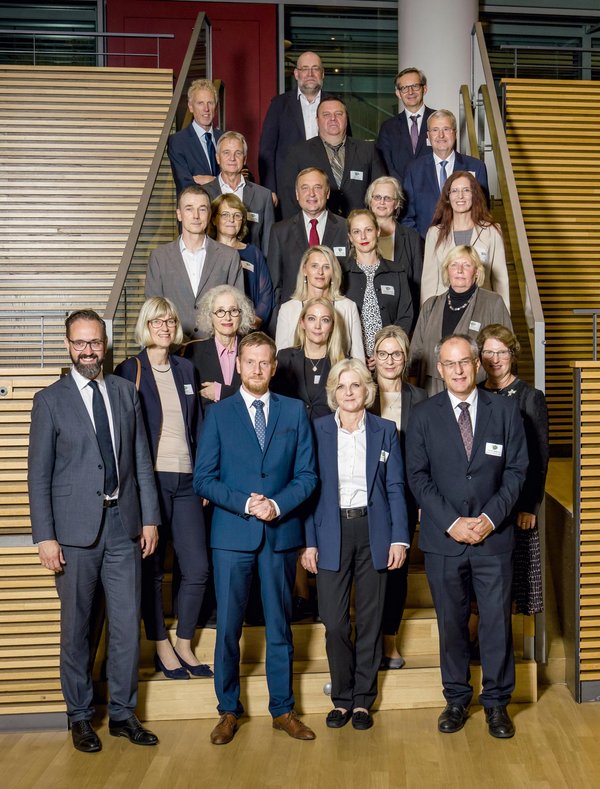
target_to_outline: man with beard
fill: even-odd
[[[28,480],[33,542],[38,544],[41,565],[54,572],[61,605],[60,675],[74,747],[87,753],[100,751],[102,745],[90,722],[94,713],[89,640],[92,605],[99,582],[104,587],[110,635],[108,660],[109,702],[109,733],[114,736],[124,736],[137,745],[156,745],[158,738],[141,726],[135,714],[139,647],[141,559],[151,554],[157,546],[160,513],[152,465],[135,385],[116,376],[104,376],[102,370],[107,341],[104,321],[93,310],[80,310],[67,317],[65,345],[73,363],[71,373],[35,395],[31,417]]]
[[[214,405],[207,413],[197,455],[194,482],[196,493],[215,504],[211,531],[217,612],[217,632],[215,654],[215,684],[220,720],[211,734],[211,743],[218,745],[232,741],[243,708],[240,699],[239,640],[254,567],[258,567],[266,627],[266,673],[269,692],[269,710],[273,718],[273,727],[299,740],[312,740],[316,735],[295,715],[292,685],[293,644],[290,625],[297,550],[304,545],[303,519],[300,507],[313,491],[317,483],[311,431],[302,401],[273,394],[268,389],[276,368],[276,348],[273,340],[260,331],[245,336],[239,344],[236,365],[243,385],[236,394]]]

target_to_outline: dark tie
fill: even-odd
[[[309,223],[311,227],[310,228],[309,237],[308,239],[310,247],[315,246],[320,244],[320,241],[317,229],[317,225],[318,221],[317,219],[311,219]]]
[[[445,182],[447,179],[447,174],[446,170],[447,162],[446,160],[440,162],[440,177],[439,181],[440,185],[440,192],[443,187]]]
[[[344,165],[340,156],[340,152],[342,144],[335,146],[331,146],[332,156],[330,164],[338,188],[340,187],[342,182]]]
[[[417,147],[419,134],[417,121],[420,116],[418,115],[411,115],[410,120],[412,121],[412,125],[410,131],[413,153],[415,153]]]
[[[205,132],[205,138],[209,161],[211,170],[211,174],[214,176],[218,175],[219,170],[216,158],[215,148],[212,139],[212,134],[209,132]]]
[[[252,404],[256,408],[255,423],[255,430],[261,450],[264,450],[266,431],[266,423],[264,411],[264,403],[260,400],[254,400]]]
[[[108,415],[105,403],[102,395],[99,389],[97,381],[93,380],[88,384],[92,389],[93,397],[92,406],[95,428],[97,439],[104,465],[104,493],[110,496],[114,492],[118,485],[118,478],[115,458],[110,431]]]
[[[468,410],[471,404],[464,402],[462,402],[457,405],[460,410],[458,421],[460,431],[467,457],[470,460],[473,444],[473,435],[471,419]]]

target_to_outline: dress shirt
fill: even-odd
[[[306,141],[318,135],[318,130],[316,116],[321,97],[321,90],[311,103],[302,92],[298,89],[298,98],[300,102],[303,117]]]
[[[452,151],[449,155],[445,160],[441,158],[434,153],[433,154],[434,161],[436,170],[436,178],[439,185],[440,165],[441,161],[446,161],[447,163],[446,171],[447,177],[451,175],[454,169],[455,155],[455,151]]]
[[[303,210],[302,213],[307,238],[309,238],[311,227],[310,223],[313,218],[317,219],[316,229],[318,234],[321,246],[323,243],[323,238],[325,231],[327,219],[327,210],[325,210],[317,217],[309,217]]]
[[[341,426],[338,409],[335,413],[335,420],[338,427],[338,445],[337,450],[338,472],[339,502],[340,508],[352,508],[367,507],[368,499],[366,473],[366,436],[365,413],[356,430],[350,432]]]
[[[418,109],[414,111],[404,110],[409,131],[409,135],[412,127],[412,123],[411,116],[417,115],[417,126],[419,134],[421,130],[424,114],[425,105],[423,103]]]
[[[219,362],[223,378],[224,384],[230,386],[235,369],[235,362],[237,354],[238,341],[237,336],[231,349],[227,348],[223,345],[215,338],[214,340],[217,352]],[[214,382],[215,392],[215,401],[220,401],[222,385],[218,382]],[[252,409],[254,413],[256,409]]]
[[[240,174],[240,181],[236,188],[233,189],[223,181],[221,175],[218,175],[218,180],[222,194],[235,194],[242,201],[243,194],[243,190],[246,184],[245,178]]]
[[[259,397],[247,392],[242,385],[239,391],[248,411],[253,427],[255,427],[256,410],[252,405],[255,400],[261,400],[264,404],[263,412],[265,417],[265,422],[268,427],[270,400],[270,392],[268,391],[263,395]],[[276,511],[276,515],[280,516],[280,509],[276,501],[272,499],[269,499],[274,506]],[[245,514],[249,514],[249,510],[250,498],[247,499],[245,507]]]
[[[194,252],[187,249],[181,235],[179,241],[179,246],[194,295],[198,294],[198,290],[206,255],[205,242],[205,238],[201,248]]]
[[[216,141],[214,137],[214,130],[212,124],[210,129],[206,130],[203,128],[194,120],[192,123],[192,126],[198,137],[203,149],[205,156],[210,165],[210,157],[208,151],[205,135],[207,132],[211,134],[213,143],[216,151]]]

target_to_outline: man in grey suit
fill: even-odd
[[[220,169],[220,176],[204,186],[212,201],[221,194],[233,193],[243,202],[247,210],[247,223],[249,230],[249,236],[246,240],[258,247],[266,257],[268,249],[270,231],[274,221],[274,213],[272,197],[270,190],[246,180],[243,174],[246,162],[248,147],[243,135],[234,131],[224,133],[219,139],[216,150],[216,156]]]
[[[183,331],[188,339],[199,339],[203,337],[196,324],[197,311],[200,299],[209,290],[217,285],[229,284],[244,292],[243,273],[238,252],[207,237],[206,230],[211,217],[210,198],[203,186],[191,185],[183,190],[178,199],[177,218],[183,228],[179,239],[156,248],[150,256],[145,285],[145,297],[160,296],[171,299],[177,308]]]
[[[67,317],[65,345],[73,363],[71,373],[35,395],[31,417],[28,474],[29,495],[33,541],[38,544],[40,563],[56,574],[56,584],[61,604],[61,639],[60,666],[61,684],[75,748],[86,753],[100,751],[101,743],[90,722],[94,713],[89,637],[92,606],[98,583],[102,583],[106,598],[110,634],[108,664],[110,699],[108,706],[110,735],[127,737],[134,745],[156,745],[158,738],[142,727],[135,715],[139,650],[141,560],[156,550],[160,513],[151,461],[137,391],[131,383],[112,375],[103,377],[102,368],[107,340],[104,321],[92,310],[80,310]]]

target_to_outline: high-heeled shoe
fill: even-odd
[[[214,673],[207,664],[192,665],[188,663],[174,650],[176,656],[183,667],[194,677],[210,678],[214,677]]]
[[[175,669],[168,669],[163,663],[157,653],[155,653],[154,658],[155,670],[162,672],[167,679],[180,680],[186,680],[190,679],[189,673],[185,668],[181,666]]]

